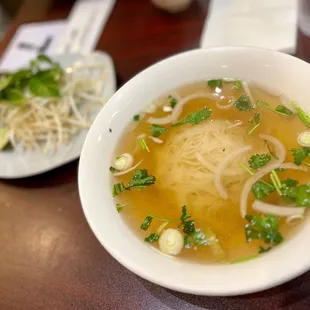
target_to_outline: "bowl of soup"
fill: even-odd
[[[79,192],[86,219],[99,241],[112,256],[128,269],[145,279],[173,290],[201,295],[237,295],[259,291],[278,285],[303,273],[310,268],[310,250],[307,244],[310,228],[307,209],[310,205],[310,110],[309,97],[310,65],[294,57],[265,49],[245,47],[223,47],[185,52],[159,62],[140,73],[119,89],[100,112],[89,132],[83,148],[79,168]]]

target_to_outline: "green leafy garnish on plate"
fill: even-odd
[[[265,181],[257,181],[257,182],[253,184],[251,190],[256,199],[261,200],[262,200],[267,196],[273,192],[275,191],[275,187],[271,184]]]
[[[297,104],[293,101],[292,100],[292,105],[295,109],[298,116],[303,123],[309,128],[310,128],[310,118],[309,114],[308,114]]]
[[[259,100],[256,102],[256,106],[259,107],[265,107],[271,111],[277,114],[285,116],[290,116],[294,113],[291,110],[286,107],[282,105],[279,105],[274,109],[267,103],[263,101]]]
[[[158,137],[165,133],[165,132],[169,129],[162,126],[153,124],[153,125],[150,126],[151,135],[154,137]]]
[[[127,206],[127,204],[116,204],[116,208],[119,213],[122,212],[123,208]]]
[[[222,79],[213,79],[208,81],[208,86],[211,88],[217,88],[215,87],[221,88],[223,83]]]
[[[178,103],[177,99],[170,95],[169,95],[168,99],[171,107],[174,108],[177,104]]]
[[[248,135],[252,134],[259,126],[260,124],[260,113],[258,112],[256,112],[253,117],[250,118],[248,122],[249,122],[250,126],[249,124]]]

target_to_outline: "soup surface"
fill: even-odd
[[[184,86],[170,92],[153,102],[147,110],[136,116],[132,115],[133,119],[124,132],[115,153],[116,159],[111,164],[111,170],[114,175],[123,174],[113,178],[115,200],[121,216],[143,241],[146,237],[146,243],[167,253],[186,259],[208,263],[220,262],[225,263],[240,262],[263,254],[287,239],[304,220],[305,211],[303,207],[310,206],[310,201],[308,184],[307,159],[309,148],[298,144],[299,133],[307,134],[307,127],[286,98],[275,96],[252,84],[240,81],[212,80]],[[182,244],[175,253],[163,250],[160,245],[160,237],[170,228],[178,231],[177,237],[182,236]],[[131,186],[134,173],[146,169],[149,176],[157,178],[142,186]],[[252,181],[249,194],[242,198],[245,185]],[[167,247],[174,247],[176,240],[171,235]],[[242,208],[242,199],[246,204],[246,209]],[[281,169],[283,163],[291,164]],[[122,165],[118,164],[120,159],[124,160]],[[254,200],[258,206],[253,209]],[[127,168],[132,170],[125,174]],[[281,209],[274,210],[273,206]],[[122,157],[125,152],[128,156]],[[174,114],[178,108],[179,113]]]

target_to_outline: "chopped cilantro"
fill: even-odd
[[[125,206],[127,206],[127,204],[122,204],[124,205],[118,204],[116,204],[116,208],[119,213],[122,211]]]
[[[154,124],[150,126],[151,134],[154,137],[158,137],[160,136],[168,130],[168,128],[163,127],[159,125],[154,125]]]
[[[259,248],[259,252],[258,253],[260,254],[265,253],[272,249],[272,247],[270,246],[266,248],[265,248],[261,246]]]
[[[169,99],[170,106],[173,108],[177,105],[178,102],[177,102],[176,98],[172,97],[174,96],[169,95],[168,99]]]
[[[248,95],[241,95],[235,102],[234,104],[236,108],[240,111],[251,111],[253,108]]]
[[[298,116],[303,123],[309,128],[310,128],[310,118],[309,114],[308,114],[304,111],[303,110],[301,107],[294,102],[292,100],[292,105],[295,109]]]
[[[126,189],[125,185],[122,183],[118,183],[113,185],[112,195],[115,196],[125,191]]]
[[[279,168],[281,167],[274,169],[276,172],[283,172],[286,170],[283,168]]]
[[[253,184],[251,189],[253,194],[254,194],[255,198],[259,200],[263,200],[266,196],[275,191],[275,187],[271,184],[267,182],[263,181],[259,181]]]
[[[293,114],[293,112],[289,109],[286,107],[282,105],[278,105],[275,109],[275,112],[279,114],[289,116]]]
[[[140,189],[144,188],[153,184],[155,184],[156,179],[154,176],[150,175],[148,175],[148,171],[145,169],[137,169],[139,170],[135,170],[132,178],[129,182],[128,186],[129,188],[136,187]]]
[[[152,216],[147,216],[144,220],[140,227],[140,229],[146,231],[149,227],[151,224],[153,219]]]
[[[260,113],[258,112],[256,112],[253,117],[250,118],[248,122],[250,123],[250,125],[248,131],[248,135],[252,134],[259,126],[260,124]]]
[[[196,230],[191,234],[191,238],[193,242],[196,246],[206,245],[208,244],[205,234],[199,229]]]
[[[151,233],[151,234],[143,240],[146,242],[153,243],[159,240],[159,235],[155,233]]]
[[[266,165],[271,159],[271,156],[267,154],[256,154],[251,156],[248,162],[249,162],[249,166],[253,169],[257,169],[262,167]]]
[[[183,225],[183,232],[186,234],[190,235],[195,232],[195,221],[193,220],[188,220],[190,221],[185,221]]]
[[[245,216],[246,220],[250,223],[245,225],[246,240],[249,242],[253,240],[262,240],[268,244],[272,244],[276,245],[282,242],[283,238],[279,231],[279,218],[275,216],[271,215],[260,215],[256,214],[252,216],[248,215]]]
[[[212,88],[216,88],[217,87],[221,88],[223,83],[222,79],[212,79],[214,80],[209,80],[208,82],[208,86]]]
[[[286,180],[282,181],[282,187],[289,187],[287,188],[295,187],[297,186],[299,182],[296,180],[290,179],[292,178],[287,178]]]
[[[294,148],[289,150],[292,151],[294,159],[294,163],[297,165],[301,165],[304,160],[310,155],[310,148],[308,147],[303,147],[299,148]]]
[[[189,235],[185,235],[184,238],[184,244],[185,248],[190,248],[192,243],[192,240],[190,236]]]
[[[237,79],[234,83],[234,88],[237,89],[242,89],[242,81],[238,80]]]
[[[276,154],[272,151],[267,140],[265,140],[265,143],[270,154],[274,159],[278,160],[279,159]]]
[[[185,124],[190,123],[188,124],[196,125],[203,121],[207,119],[211,116],[212,110],[206,107],[199,111],[196,111],[188,115],[187,117],[180,121],[172,125],[171,127],[176,127]]]
[[[187,214],[187,207],[184,205],[182,208],[182,214],[180,218],[181,222],[184,223],[187,219],[191,217],[191,216]]]
[[[133,118],[134,121],[139,121],[140,117],[139,115],[134,115]]]

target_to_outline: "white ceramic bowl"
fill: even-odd
[[[88,134],[81,155],[79,171],[79,191],[85,215],[96,237],[112,256],[131,271],[150,281],[174,290],[201,295],[233,295],[249,293],[273,287],[297,276],[310,269],[310,248],[308,244],[310,233],[310,226],[308,222],[295,236],[260,258],[240,264],[214,265],[205,265],[169,258],[156,252],[135,235],[118,214],[111,193],[111,176],[109,172],[113,152],[125,127],[132,120],[132,116],[140,112],[153,100],[169,90],[184,84],[214,78],[231,77],[249,80],[269,87],[294,99],[305,109],[309,111],[310,103],[310,65],[292,56],[264,49],[244,47],[223,47],[191,51],[171,57],[156,64],[140,73],[118,90],[99,114]]]

